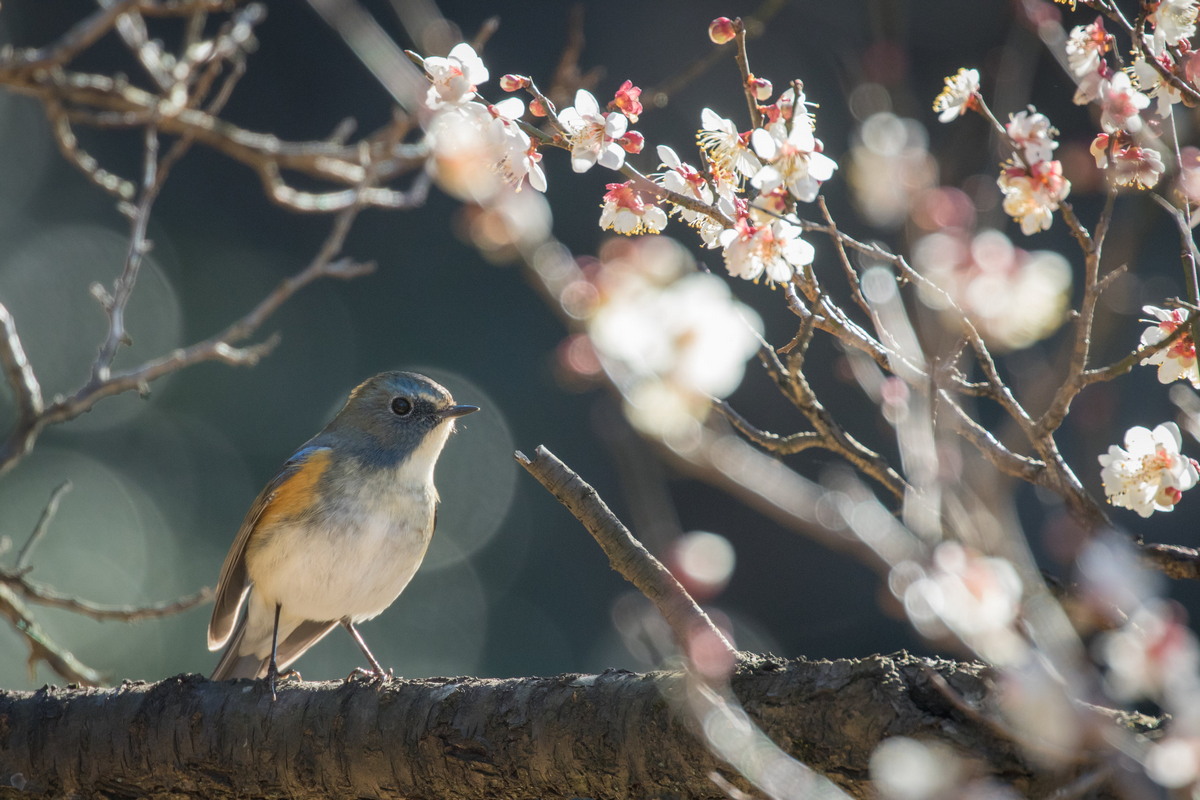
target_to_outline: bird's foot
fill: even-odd
[[[301,675],[297,670],[290,668],[280,672],[272,662],[268,667],[267,673],[264,679],[271,695],[272,701],[277,700],[277,684],[280,682],[299,682],[303,679]]]
[[[369,669],[357,667],[345,678],[345,683],[349,683],[359,681],[365,681],[369,685],[373,685],[377,688],[381,688],[385,683],[394,678],[394,671],[389,669],[385,672],[382,668],[374,669]]]

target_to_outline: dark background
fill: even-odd
[[[211,586],[241,518],[259,488],[296,446],[320,428],[359,380],[384,369],[417,369],[445,381],[459,400],[484,406],[451,441],[437,473],[443,504],[438,535],[426,565],[394,607],[362,630],[382,662],[402,675],[523,675],[647,666],[613,624],[641,606],[580,526],[512,461],[511,451],[545,444],[581,473],[634,528],[616,464],[650,452],[611,435],[614,404],[604,393],[567,391],[556,376],[554,352],[565,331],[516,268],[489,265],[453,234],[458,204],[435,192],[424,207],[408,213],[366,211],[349,238],[347,253],[379,264],[376,274],[347,283],[319,282],[288,303],[261,331],[283,336],[278,350],[252,370],[205,364],[155,383],[150,398],[119,397],[42,436],[35,453],[0,482],[0,532],[20,546],[54,486],[68,478],[75,486],[35,559],[34,578],[99,602],[145,604]],[[1072,86],[1007,2],[849,2],[782,3],[750,50],[753,69],[780,87],[799,76],[818,109],[818,131],[833,158],[845,154],[855,122],[847,97],[867,80],[887,86],[894,112],[928,125],[945,183],[992,187],[998,158],[980,118],[939,126],[929,106],[947,74],[972,65],[1006,93],[1001,115],[1035,101],[1052,116],[1070,146],[1085,148],[1095,130],[1086,112],[1068,105]],[[121,268],[127,227],[109,200],[59,157],[36,102],[0,94],[0,298],[12,311],[48,396],[81,384],[105,327],[88,284],[109,283]],[[311,258],[331,222],[272,206],[251,171],[197,146],[177,168],[155,210],[150,233],[156,248],[131,306],[132,347],[119,362],[128,365],[214,333]],[[721,493],[662,471],[683,530],[712,530],[730,539],[738,555],[732,582],[713,602],[735,625],[739,647],[818,658],[926,647],[883,604],[879,581],[866,569],[752,513]],[[391,114],[387,97],[344,45],[304,3],[271,3],[247,72],[223,116],[241,126],[295,140],[325,137],[348,115],[369,132]],[[585,2],[583,68],[604,67],[596,92],[602,103],[626,77],[643,87],[658,86],[713,48],[705,31],[711,18],[753,13],[755,2]],[[208,607],[164,620],[123,626],[45,610],[38,614],[55,637],[114,680],[209,671],[217,658],[203,647]],[[498,100],[497,78],[510,71],[549,81],[568,26],[567,4],[445,2],[439,9],[469,37],[493,13],[501,24],[483,52],[493,78],[483,91]],[[1103,314],[1099,360],[1129,351],[1138,334],[1137,307],[1178,292],[1177,239],[1142,203],[1121,202],[1121,257],[1141,274]],[[1170,416],[1165,389],[1144,369],[1125,381],[1136,402],[1105,386],[1087,391],[1064,435],[1064,448],[1090,489],[1100,491],[1095,457],[1133,424],[1155,425]],[[648,152],[634,161],[650,172],[657,142],[688,153],[704,105],[746,126],[736,68],[730,56],[642,118]],[[614,179],[599,169],[576,177],[558,150],[546,154],[556,235],[578,254],[594,253],[605,235],[596,224],[603,184]],[[41,45],[92,8],[87,2],[6,2],[0,16],[3,41]],[[826,347],[813,367],[821,393],[863,439],[887,448],[888,435]],[[733,401],[750,417],[785,434],[803,426],[754,369]],[[359,662],[346,636],[335,632],[297,665],[308,678],[341,677]],[[779,293],[740,282],[732,288],[763,315],[770,340],[781,345],[795,332]],[[54,680],[44,667],[27,677],[24,644],[14,632],[0,627],[0,684],[21,687]],[[1057,511],[1051,499],[1020,491],[1021,514],[1039,551],[1052,550]],[[89,136],[84,143],[114,171],[136,176],[138,150],[133,136]],[[842,173],[825,191],[843,228],[903,249],[905,232],[872,230],[854,220]],[[1176,512],[1145,527],[1152,539],[1185,541],[1200,501],[1188,496]],[[1018,384],[1053,368],[1053,345],[1008,363]],[[118,44],[107,42],[79,64],[82,69],[134,71]],[[1053,230],[1022,246],[1061,249],[1078,269],[1080,260],[1057,220]],[[404,47],[414,47],[383,2],[367,4]],[[797,470],[816,478],[831,460],[812,454],[793,460]],[[1099,196],[1082,188],[1073,196],[1085,221],[1094,219]],[[981,221],[1015,232],[996,207],[997,192]],[[718,252],[702,252],[700,258],[723,275]],[[1141,523],[1131,513],[1116,512],[1121,524]],[[818,267],[831,248],[818,241]]]

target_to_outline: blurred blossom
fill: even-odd
[[[1134,511],[1143,517],[1148,517],[1155,511],[1170,511],[1182,498],[1182,493],[1196,485],[1198,476],[1197,463],[1180,452],[1182,441],[1178,426],[1171,421],[1157,426],[1153,431],[1141,426],[1130,428],[1125,434],[1124,448],[1113,444],[1098,460],[1102,467],[1101,477],[1108,500],[1112,505]]]
[[[1194,388],[1200,388],[1200,370],[1197,366],[1196,348],[1190,332],[1184,332],[1168,347],[1162,348],[1140,361],[1140,365],[1158,365],[1157,376],[1160,383],[1167,384],[1184,379],[1188,380]],[[1152,316],[1154,324],[1142,333],[1139,344],[1141,348],[1158,344],[1172,335],[1187,319],[1187,313],[1182,309],[1167,309],[1146,305],[1142,310]]]
[[[994,664],[1013,663],[1027,650],[1014,628],[1022,595],[1022,582],[1013,565],[1005,559],[984,556],[955,542],[945,542],[937,546],[925,575],[907,584],[902,598],[910,619],[923,635],[935,638],[948,631],[956,635],[984,659]]]
[[[654,237],[632,240],[624,248],[605,248],[590,278],[598,290],[585,327],[601,363],[624,396],[627,416],[639,430],[665,439],[692,434],[709,413],[712,397],[729,395],[741,383],[746,361],[758,350],[761,321],[754,311],[733,298],[726,283],[712,274],[696,272],[692,258],[682,246],[670,239]]]
[[[1157,783],[1169,789],[1179,789],[1195,783],[1200,775],[1200,740],[1195,737],[1181,737],[1172,735],[1162,741],[1152,744],[1144,759],[1144,764],[1148,776]]]
[[[1014,246],[1005,234],[994,230],[984,230],[972,238],[965,230],[949,230],[924,236],[913,248],[913,265],[967,314],[991,347],[1001,351],[1021,349],[1052,334],[1064,322],[1071,288],[1071,268],[1065,258],[1052,250],[1028,252]],[[929,307],[944,312],[949,325],[957,329],[957,316],[945,297],[931,287],[922,285],[919,289],[921,299]]]
[[[735,564],[735,551],[728,539],[718,534],[701,531],[693,531],[673,541],[668,561],[671,571],[692,596],[700,600],[709,599],[723,590],[731,578]]]
[[[1193,439],[1200,441],[1200,394],[1184,385],[1176,384],[1169,390],[1169,397],[1172,403],[1176,405],[1180,411],[1179,422]]]
[[[1178,181],[1178,189],[1192,204],[1200,204],[1200,149],[1189,146],[1181,149],[1181,169]]]
[[[1137,555],[1127,541],[1114,535],[1094,539],[1088,543],[1076,562],[1079,573],[1079,582],[1083,599],[1095,607],[1098,613],[1111,619],[1114,613],[1127,617],[1156,595],[1161,587],[1161,576],[1143,567]]]
[[[882,740],[870,758],[870,774],[881,797],[887,800],[929,800],[945,796],[962,781],[965,772],[963,763],[947,746],[934,742],[924,742],[900,736]]]
[[[1168,601],[1153,601],[1137,611],[1121,629],[1103,634],[1097,641],[1099,656],[1109,669],[1105,679],[1113,696],[1122,700],[1152,699],[1168,705],[1173,697],[1194,697],[1197,687],[1197,670],[1200,665],[1200,652],[1194,634],[1188,629],[1182,608]]]
[[[1013,664],[997,674],[996,701],[1006,721],[1019,735],[1016,739],[1023,744],[1027,755],[1044,765],[1061,767],[1073,762],[1082,746],[1084,733],[1076,698],[1070,695],[1062,676],[1040,657],[1032,657]]]
[[[540,155],[529,138],[514,122],[524,112],[524,104],[517,98],[509,98],[493,106],[472,102],[446,107],[434,114],[426,125],[427,141],[431,151],[429,170],[441,188],[459,199],[484,204],[507,186],[519,190],[526,180],[538,191],[546,190],[545,176],[540,165]]]
[[[467,233],[472,243],[485,257],[494,262],[506,262],[515,258],[520,251],[530,248],[545,240],[550,233],[552,220],[550,207],[544,196],[536,192],[504,192],[495,196],[492,202],[484,206],[473,206],[466,209]]]
[[[889,111],[874,113],[865,120],[859,129],[849,153],[848,179],[858,208],[870,224],[881,227],[893,227],[902,224],[907,217],[915,200],[936,185],[938,172],[936,161],[928,151],[928,136],[924,127],[916,120],[900,118]]]

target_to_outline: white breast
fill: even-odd
[[[390,606],[416,573],[431,540],[437,497],[432,482],[432,463],[425,465],[416,453],[396,470],[388,470],[354,488],[336,487],[320,524],[301,522],[280,528],[261,549],[247,553],[247,568],[256,593],[270,606],[279,603],[285,616],[298,619],[359,621],[371,619]]]

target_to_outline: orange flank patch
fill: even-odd
[[[309,508],[315,499],[316,484],[329,466],[331,455],[330,450],[317,450],[296,468],[294,472],[277,487],[268,499],[266,506],[259,521],[259,526],[268,526],[283,519],[301,514]]]

